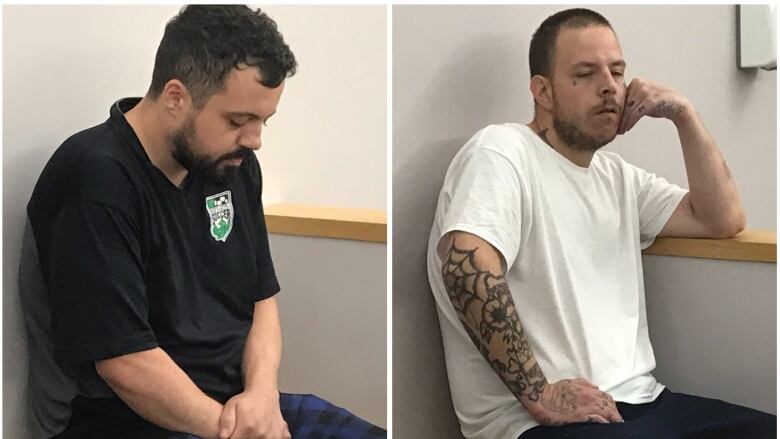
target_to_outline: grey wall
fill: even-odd
[[[156,49],[167,21],[179,11],[179,5],[99,6],[3,6],[3,429],[4,437],[28,437],[24,405],[27,364],[27,348],[19,309],[17,271],[26,204],[39,173],[55,148],[71,134],[105,121],[110,105],[119,97],[144,95],[149,85]],[[264,168],[265,204],[280,201],[381,209],[386,207],[386,7],[382,5],[316,6],[274,5],[262,8],[274,17],[300,63],[297,75],[288,82],[279,109],[264,132],[264,148],[259,154]],[[360,387],[353,399],[343,397],[344,404],[366,404],[365,415],[379,423],[384,421],[375,396],[368,398]],[[371,285],[384,283],[384,265],[374,248],[359,265],[371,273]],[[309,329],[304,325],[285,324],[287,341],[306,338],[295,333]],[[295,367],[296,349],[305,349],[300,345],[287,344],[285,364]],[[356,250],[338,250],[347,258],[356,258]],[[338,395],[333,386],[322,388],[325,393]],[[298,285],[311,278],[299,273]],[[363,384],[348,383],[350,391]],[[372,358],[369,371],[378,367]],[[375,392],[376,384],[371,382],[370,392]],[[374,261],[379,269],[367,268]],[[342,81],[349,76],[348,87]]]
[[[657,362],[656,377],[672,390],[725,400],[776,414],[777,357],[776,352],[776,311],[777,307],[776,264],[768,263],[741,262],[657,256],[644,256],[645,278],[649,330]]]
[[[528,123],[533,110],[528,84],[527,49],[532,33],[544,18],[565,7],[541,5],[525,6],[393,6],[393,402],[394,432],[401,437],[454,437],[458,430],[447,391],[439,331],[425,270],[425,249],[437,197],[447,166],[456,152],[475,131],[491,123],[512,122]],[[740,72],[735,66],[735,6],[598,6],[593,8],[609,18],[619,37],[628,66],[627,81],[638,76],[678,89],[696,106],[719,145],[734,175],[746,209],[749,228],[776,229],[776,73],[763,71]],[[710,301],[705,293],[725,296],[738,294],[745,289],[730,289],[733,283],[714,284],[714,278],[697,261],[663,257],[661,262],[647,265],[646,275],[648,302],[655,306],[655,317],[664,312],[693,313],[694,309],[666,309],[664,305],[678,306],[676,302],[651,302],[654,292],[665,284],[668,297],[677,291],[689,292],[686,307],[715,307],[723,315],[728,302]],[[634,163],[687,188],[681,153],[673,124],[660,120],[642,120],[634,129],[607,147]],[[774,265],[768,265],[757,284],[743,264],[726,262],[719,267],[725,274],[755,288],[752,307],[775,311],[768,298],[774,290]],[[774,326],[774,314],[755,313],[737,315],[722,324],[744,339],[759,331],[765,344],[769,342],[767,331]],[[746,401],[747,395],[734,393],[733,383],[714,387],[709,377],[698,385]],[[767,376],[750,372],[754,385],[773,391],[775,382],[762,382]],[[768,390],[749,398],[752,405],[769,408]],[[678,381],[671,365],[659,366],[659,371],[672,382]],[[654,342],[683,335],[664,333],[658,327]],[[668,355],[662,346],[656,346],[660,358],[680,359]],[[736,360],[723,366],[738,370]],[[672,267],[682,275],[671,278]],[[766,355],[774,357],[774,343]],[[694,334],[706,337],[711,333],[699,331]]]
[[[380,426],[386,426],[387,370],[387,318],[386,294],[387,268],[386,244],[333,239],[277,235],[271,234],[270,241],[274,262],[282,291],[278,296],[282,323],[284,348],[279,380],[281,392],[314,393]]]

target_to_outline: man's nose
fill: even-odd
[[[606,77],[601,86],[599,90],[599,96],[606,96],[615,95],[618,88],[618,84],[614,78],[611,73],[607,73]]]
[[[262,145],[261,138],[261,133],[262,129],[254,128],[249,128],[244,132],[239,140],[239,144],[246,148],[256,151],[260,149]]]

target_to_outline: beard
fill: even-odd
[[[610,142],[616,137],[617,131],[598,137],[593,136],[584,131],[583,126],[583,118],[580,117],[568,118],[563,117],[559,104],[553,95],[554,104],[553,109],[553,126],[559,139],[566,143],[572,150],[594,152]]]
[[[194,117],[190,115],[184,123],[182,127],[176,130],[171,137],[172,149],[172,157],[184,168],[195,177],[205,180],[208,184],[217,185],[229,184],[234,178],[240,166],[230,166],[222,163],[227,160],[240,158],[244,160],[251,159],[252,151],[246,148],[241,148],[237,151],[229,153],[214,159],[201,152],[205,149],[202,144],[197,138],[194,126]]]

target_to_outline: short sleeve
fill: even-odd
[[[640,233],[640,242],[641,250],[649,247],[661,231],[684,196],[688,191],[680,186],[670,183],[666,180],[633,165],[626,164],[628,170],[631,174],[631,178],[636,194]]]
[[[277,279],[271,255],[266,223],[264,213],[262,199],[262,173],[258,162],[254,159],[254,163],[251,169],[251,183],[256,191],[257,214],[256,223],[257,242],[256,255],[258,279],[257,284],[257,296],[255,301],[260,301],[273,296],[280,291],[280,286]]]
[[[258,241],[257,248],[258,294],[256,301],[264,300],[277,294],[280,290],[280,286],[277,279],[271,255],[265,219],[261,200],[260,202],[257,230]]]
[[[49,265],[45,271],[52,305],[52,328],[55,359],[65,362],[93,361],[153,348],[158,345],[148,320],[148,309],[138,226],[130,217],[118,209],[96,201],[78,200],[63,206],[52,220],[49,244],[38,248],[48,253],[40,259]]]
[[[521,181],[517,170],[504,155],[485,147],[477,147],[468,152],[461,160],[456,160],[448,173],[443,189],[444,204],[441,214],[441,237],[450,231],[459,230],[476,235],[493,245],[503,256],[508,268],[512,266],[520,249],[522,210],[522,194]]]

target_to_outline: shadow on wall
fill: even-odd
[[[730,97],[729,101],[733,103],[737,108],[739,114],[744,114],[748,116],[747,112],[744,109],[747,103],[751,100],[751,96],[756,92],[755,84],[758,73],[758,69],[736,69],[736,73],[733,75],[732,86],[727,88],[730,92]]]
[[[23,234],[26,217],[26,207],[31,195],[34,184],[50,155],[54,145],[37,141],[23,147],[4,150],[3,159],[5,163],[13,163],[13,168],[6,166],[3,178],[3,261],[3,367],[3,437],[28,438],[34,437],[34,431],[28,391],[29,349],[20,300],[19,271]]]
[[[463,144],[462,138],[428,144],[418,150],[413,159],[394,172],[393,227],[394,242],[393,251],[393,398],[394,434],[400,437],[459,437],[459,428],[453,409],[447,380],[441,336],[434,301],[428,283],[426,261],[427,242],[439,191],[448,162],[455,150]]]
[[[509,61],[516,53],[517,42],[507,35],[492,35],[471,42],[454,53],[451,59],[433,77],[437,79],[425,85],[407,108],[394,112],[395,130],[393,189],[393,321],[393,392],[394,434],[400,437],[452,438],[461,437],[448,386],[441,336],[434,302],[428,282],[426,262],[427,244],[438,197],[447,168],[456,153],[475,132],[488,124],[517,119],[509,109],[519,108],[520,92],[505,93],[521,81],[508,81],[505,72],[512,68]],[[435,138],[415,138],[415,133],[435,133]],[[453,100],[463,105],[452,106]]]
[[[400,142],[406,132],[440,133],[442,137],[451,139],[464,136],[463,142],[454,145],[451,154],[435,157],[447,165],[454,154],[474,132],[490,123],[517,121],[522,102],[530,101],[530,94],[518,86],[526,83],[527,73],[514,77],[506,75],[506,71],[517,71],[517,64],[510,61],[522,55],[518,49],[522,45],[510,34],[495,34],[474,40],[452,52],[447,63],[439,67],[431,77],[436,79],[426,84],[423,88],[402,111],[393,111],[396,150],[403,149],[406,153],[420,150],[411,146],[424,139],[408,139],[412,142]],[[401,95],[402,102],[407,100]],[[451,105],[456,101],[460,105]],[[396,91],[396,95],[403,93]]]

